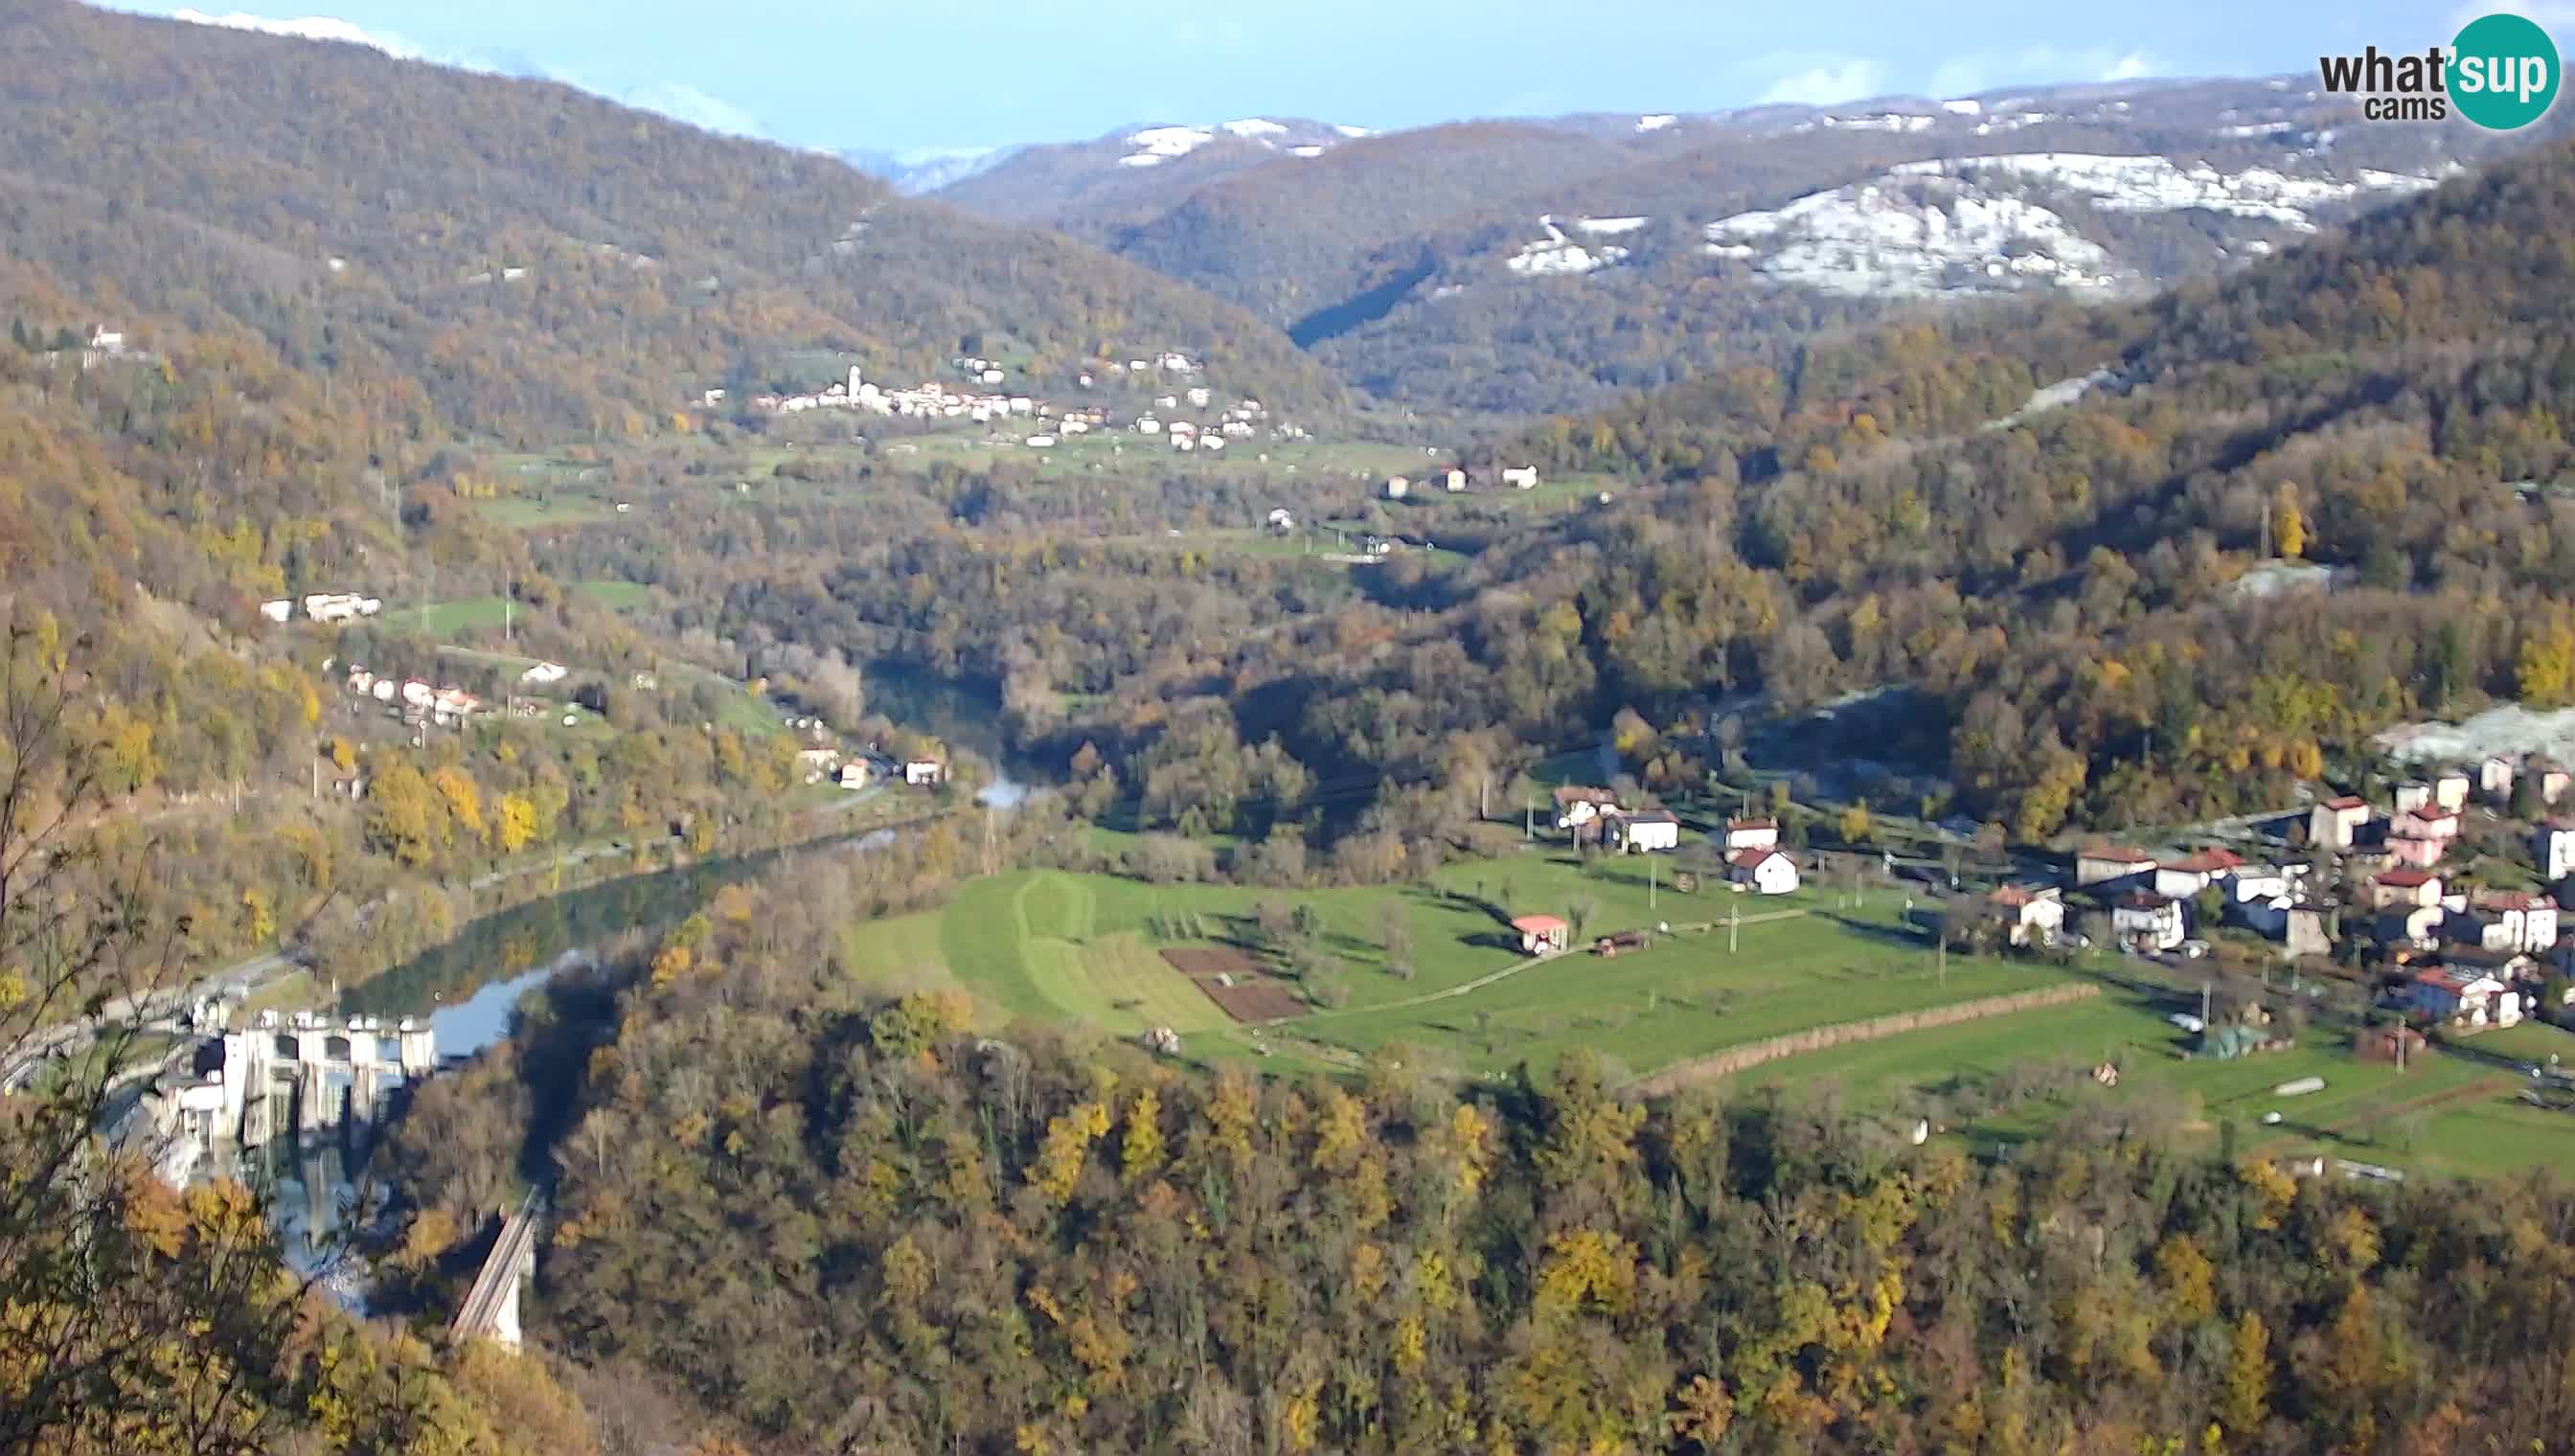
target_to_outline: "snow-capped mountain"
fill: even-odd
[[[904,195],[919,195],[932,192],[980,174],[1008,161],[1024,148],[1009,146],[986,148],[917,148],[900,151],[844,150],[837,155],[857,169],[888,182]]]
[[[1367,128],[1292,118],[1248,117],[1209,123],[1139,123],[1084,142],[1022,146],[938,187],[950,201],[1001,218],[1065,225],[1078,213],[1089,218],[1131,215],[1137,208],[1269,163],[1310,160],[1350,141],[1371,135]]]

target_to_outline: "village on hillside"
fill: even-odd
[[[1693,837],[1670,810],[1627,802],[1638,795],[1577,783],[1554,788],[1552,824],[1579,848],[1675,856],[1674,888],[1687,888],[1700,872],[1740,893],[1777,896],[1872,857],[1882,870],[1924,881],[1905,918],[1916,932],[1956,951],[2067,958],[2092,951],[2152,961],[2186,976],[2239,976],[2355,986],[2372,1009],[2379,1052],[2395,1060],[2406,1036],[2470,1037],[2532,1018],[2559,1019],[2575,1006],[2575,936],[2564,935],[2558,895],[2575,890],[2575,815],[2560,814],[2575,773],[2541,756],[2500,754],[2383,784],[2378,798],[2343,791],[2246,825],[2228,837],[2157,848],[2095,840],[2053,860],[2027,856],[1979,886],[1950,873],[1899,869],[1894,855],[1803,848],[1784,840],[1778,817],[1727,816]],[[2215,1052],[2229,1056],[2287,1041],[2260,1027],[2191,1025]],[[1540,914],[1513,922],[1527,952],[1540,955],[1572,949],[1562,920]]]

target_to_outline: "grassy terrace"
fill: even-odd
[[[1432,884],[1288,892],[1216,885],[1155,885],[1112,876],[1029,870],[970,883],[946,910],[854,927],[848,957],[861,975],[887,985],[958,983],[986,998],[999,1019],[1077,1020],[1123,1035],[1155,1025],[1211,1034],[1210,1055],[1250,1049],[1254,1040],[1161,958],[1154,919],[1194,912],[1218,941],[1250,945],[1258,903],[1310,904],[1321,920],[1321,946],[1344,966],[1348,1002],[1281,1027],[1337,1061],[1393,1040],[1444,1048],[1471,1071],[1498,1071],[1524,1060],[1543,1066],[1569,1048],[1589,1045],[1639,1073],[1691,1055],[1817,1025],[2055,984],[2063,973],[2034,965],[1950,956],[1944,976],[1922,942],[1895,929],[1895,896],[1846,910],[1828,892],[1763,899],[1711,887],[1680,895],[1663,882],[1650,907],[1642,862],[1537,856],[1447,867]],[[1677,932],[1648,948],[1605,959],[1585,953],[1534,963],[1520,953],[1500,910],[1565,915],[1576,901],[1590,902],[1584,930],[1592,935],[1668,922]],[[1411,980],[1390,974],[1382,941],[1388,909],[1400,914],[1413,944]],[[1725,917],[1738,908],[1745,917],[1729,954]]]

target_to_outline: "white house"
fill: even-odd
[[[1207,387],[1199,386],[1187,389],[1185,397],[1190,405],[1197,408],[1206,408],[1211,402],[1211,392]]]
[[[559,683],[568,676],[568,669],[562,665],[549,662],[541,662],[522,673],[520,682],[541,686]]]
[[[2553,946],[2559,937],[2560,906],[2548,895],[2514,891],[2485,891],[2470,898],[2470,917],[2492,926],[2479,940],[2488,949],[2508,949],[2537,955]]]
[[[1219,435],[1211,434],[1201,437],[1200,450],[1211,453],[1222,453],[1227,447],[1227,441]]]
[[[436,690],[426,683],[419,680],[407,680],[400,687],[401,700],[406,707],[418,710],[430,709],[436,699]]]
[[[863,757],[843,762],[838,768],[838,780],[841,786],[848,789],[857,789],[867,786],[871,776],[869,763]]]
[[[2156,863],[2153,878],[2153,887],[2156,893],[2173,898],[2186,898],[2197,893],[2208,885],[2228,877],[2243,864],[2240,857],[2222,848],[2211,848]]]
[[[2480,760],[2477,766],[2478,786],[2480,792],[2493,799],[2508,800],[2513,791],[2516,768],[2512,759],[2498,755],[2490,755]]]
[[[1777,820],[1769,818],[1728,818],[1724,831],[1724,847],[1730,852],[1748,849],[1764,849],[1777,847],[1779,832]]]
[[[1728,857],[1728,879],[1735,884],[1749,886],[1756,893],[1771,895],[1793,892],[1799,885],[1799,875],[1793,859],[1786,853],[1774,848],[1754,848],[1740,851]]]
[[[2006,943],[2015,946],[2051,943],[2061,931],[2066,910],[2056,886],[2005,885],[1986,896],[1986,916],[2001,922]]]
[[[374,616],[382,610],[381,600],[347,593],[310,594],[302,600],[306,614],[311,620],[328,623],[348,622],[362,616]]]
[[[2353,844],[2357,830],[2369,821],[2371,811],[2367,801],[2355,795],[2343,795],[2321,801],[2311,808],[2309,822],[2309,843],[2320,848],[2347,849]]]
[[[1607,819],[1607,841],[1623,852],[1671,851],[1677,847],[1679,836],[1678,819],[1665,809],[1610,813]]]
[[[1283,534],[1291,533],[1296,525],[1293,516],[1287,508],[1273,508],[1266,519],[1266,529]]]
[[[379,703],[393,703],[400,686],[389,678],[377,679],[368,691],[369,696]]]
[[[1464,492],[1467,488],[1467,474],[1461,469],[1450,467],[1435,472],[1433,478],[1443,491],[1452,494]]]
[[[2560,818],[2547,819],[2537,830],[2534,856],[2540,863],[2544,878],[2553,883],[2575,873],[2575,818]]]
[[[2100,846],[2077,851],[2075,859],[2076,884],[2085,885],[2122,880],[2134,876],[2151,875],[2157,864],[2155,856],[2136,849],[2120,846]]]
[[[1133,425],[1137,434],[1152,435],[1161,433],[1163,426],[1159,419],[1149,414],[1138,418]]]
[[[2112,906],[2112,926],[2114,937],[2122,943],[2137,949],[2168,950],[2179,945],[2187,935],[2181,902],[2158,894],[2140,892],[2120,899]]]
[[[935,760],[910,760],[905,765],[906,784],[915,786],[934,785],[944,780],[946,773],[945,764]]]
[[[292,614],[292,604],[290,600],[281,599],[262,603],[259,609],[261,617],[272,623],[281,624],[288,622]]]
[[[1619,807],[1616,795],[1605,789],[1575,785],[1562,785],[1554,790],[1553,797],[1557,807],[1556,828],[1571,829],[1587,824],[1601,814],[1616,811]]]
[[[1058,439],[1052,434],[1039,433],[1026,437],[1026,445],[1033,449],[1050,449],[1055,447]]]
[[[2512,1026],[2521,1019],[2520,995],[2505,989],[2499,978],[2479,972],[2446,968],[2427,971],[2415,976],[2406,989],[2409,1007],[2438,1021],[2461,1021],[2470,1026]]]
[[[2433,791],[2431,783],[2421,780],[2408,780],[2396,784],[2393,789],[2393,806],[2397,814],[2433,802]]]
[[[1410,483],[1404,476],[1390,476],[1386,481],[1383,488],[1385,498],[1391,500],[1401,500],[1407,495]]]
[[[1524,490],[1534,489],[1538,483],[1538,471],[1532,467],[1506,467],[1499,472],[1503,486]]]
[[[978,378],[980,383],[988,386],[999,385],[1003,383],[1006,377],[1004,371],[998,368],[988,368],[980,372]]]
[[[2433,780],[2433,800],[2441,807],[2454,812],[2463,809],[2467,801],[2471,786],[2471,776],[2464,770],[2450,769],[2440,773]]]

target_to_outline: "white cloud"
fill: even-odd
[[[1835,57],[1777,77],[1754,100],[1755,105],[1790,104],[1824,106],[1877,94],[1883,90],[1880,66],[1870,59],[1854,57]]]
[[[400,35],[369,30],[335,17],[271,18],[238,11],[219,15],[183,8],[170,17],[183,22],[303,39],[346,42],[366,46],[400,59],[422,61],[470,71],[554,80],[629,107],[651,112],[713,132],[754,138],[768,136],[765,126],[748,111],[691,84],[667,81],[620,89],[598,85],[572,70],[518,60],[504,60],[473,52],[431,53]]]
[[[2116,82],[2143,78],[2155,74],[2157,67],[2153,59],[2142,51],[2131,51],[2121,56],[2099,75],[2098,79],[2105,82]]]
[[[663,82],[629,90],[610,98],[631,107],[649,111],[717,133],[748,137],[764,137],[768,134],[762,123],[748,111],[698,88],[684,83]]]
[[[370,47],[402,59],[418,58],[420,50],[399,36],[384,32],[370,32],[350,22],[336,18],[315,16],[292,19],[275,19],[239,12],[214,15],[192,9],[179,9],[170,18],[183,22],[313,40],[345,42]]]
[[[1952,57],[1938,64],[1929,78],[1929,93],[1944,98],[2018,85],[2058,84],[2081,81],[2122,82],[2160,74],[2164,63],[2147,51],[2106,46],[2067,49],[2041,43],[2008,51],[1980,51]]]

